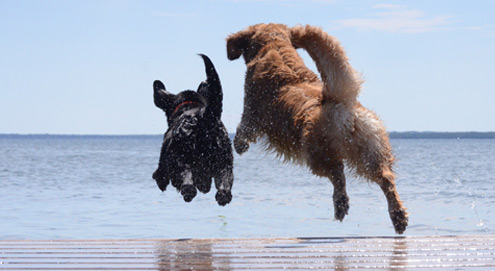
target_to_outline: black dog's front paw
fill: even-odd
[[[192,199],[196,196],[197,192],[196,188],[192,185],[188,184],[189,185],[183,185],[181,188],[181,193],[184,199],[184,201],[188,202],[192,201]]]
[[[169,183],[169,181],[166,177],[161,171],[157,169],[153,174],[152,177],[156,182],[159,188],[162,192],[165,191]]]
[[[220,206],[224,206],[232,201],[232,196],[231,191],[223,190],[218,190],[215,197],[216,199],[216,200]]]
[[[249,143],[246,141],[236,136],[234,139],[234,147],[236,151],[238,154],[242,154],[246,152],[249,148]]]

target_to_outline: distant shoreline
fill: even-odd
[[[397,139],[495,139],[495,132],[423,132],[409,131],[407,132],[389,132],[390,138]]]
[[[390,132],[389,134],[391,139],[495,139],[495,132],[425,132],[409,131],[407,132]],[[81,134],[0,134],[0,139],[15,138],[34,138],[38,139],[49,138],[102,138],[110,139],[115,138],[130,138],[128,139],[137,138],[135,139],[144,138],[153,138],[158,137],[160,138],[164,135],[145,135],[147,134],[139,135],[105,135],[89,134],[85,135]],[[229,134],[232,139],[235,134]]]

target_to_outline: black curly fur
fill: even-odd
[[[219,205],[225,205],[231,201],[232,197],[231,190],[233,183],[233,157],[231,143],[226,129],[221,120],[223,93],[218,75],[210,59],[205,55],[199,54],[203,59],[207,76],[207,80],[201,83],[196,91],[187,90],[175,95],[168,92],[162,82],[158,80],[153,83],[154,93],[154,103],[166,113],[168,125],[168,129],[165,133],[161,150],[158,168],[153,175],[159,188],[164,191],[170,182],[182,195],[186,202],[190,202],[196,195],[198,190],[203,193],[209,193],[213,177],[217,190],[216,199]]]

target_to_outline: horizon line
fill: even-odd
[[[401,139],[418,139],[422,138],[426,139],[443,138],[476,138],[495,139],[495,131],[415,131],[392,131],[388,132],[390,138]],[[155,134],[73,134],[51,133],[0,133],[0,138],[11,137],[154,137],[163,136],[163,133]],[[233,138],[236,133],[229,133],[229,137]]]

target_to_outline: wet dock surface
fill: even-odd
[[[368,237],[326,238],[259,238],[237,239],[159,239],[99,240],[65,240],[43,241],[36,240],[18,241],[0,241],[0,270],[234,270],[253,269],[264,270],[287,269],[374,270],[495,270],[495,235],[472,236]]]

